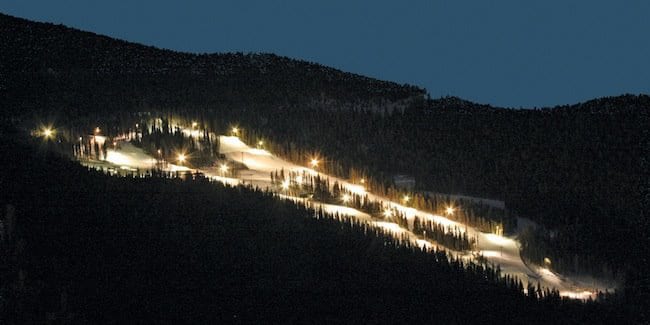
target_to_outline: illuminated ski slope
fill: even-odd
[[[220,152],[230,160],[246,165],[248,170],[240,174],[239,178],[226,177],[216,168],[206,168],[201,170],[206,176],[218,181],[234,185],[242,183],[249,184],[263,188],[271,187],[270,173],[282,169],[286,172],[304,172],[329,178],[331,183],[337,180],[340,186],[355,194],[368,195],[369,200],[380,201],[405,215],[411,228],[414,216],[449,227],[457,227],[458,231],[467,233],[468,237],[478,239],[476,255],[480,254],[491,264],[500,265],[502,273],[518,277],[526,285],[527,281],[534,285],[539,282],[542,287],[555,288],[559,290],[561,295],[573,298],[582,299],[593,297],[597,291],[613,290],[614,288],[587,277],[581,278],[569,278],[560,276],[542,267],[525,264],[520,256],[519,244],[515,239],[479,231],[473,228],[441,216],[410,208],[368,192],[360,185],[351,183],[346,180],[322,174],[315,170],[291,163],[273,155],[269,151],[249,147],[236,136],[220,136]],[[409,240],[421,247],[436,247],[437,243],[421,239],[408,229],[402,227],[388,219],[380,221],[365,213],[346,206],[321,203],[281,194],[279,196],[308,204],[315,208],[322,208],[325,212],[344,214],[388,231],[399,238]],[[156,160],[138,148],[127,143],[121,143],[118,149],[109,149],[106,160],[120,166],[144,169],[152,167]],[[474,259],[475,255],[470,252],[459,252],[445,248],[450,254],[467,260]],[[187,167],[168,164],[167,171],[191,170]]]

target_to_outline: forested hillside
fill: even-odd
[[[247,54],[239,53],[194,55],[149,47],[117,40],[87,32],[83,32],[58,25],[37,23],[0,14],[0,72],[3,77],[0,81],[0,90],[12,96],[2,98],[2,104],[16,114],[26,111],[49,112],[53,110],[72,116],[137,109],[146,110],[155,107],[217,106],[238,109],[252,105],[259,108],[289,105],[298,103],[321,107],[344,106],[376,109],[380,107],[402,107],[414,98],[424,96],[424,91],[416,87],[401,85],[343,72],[317,64],[289,59],[271,54]]]
[[[545,228],[535,240],[531,256],[550,256],[567,270],[599,269],[605,267],[627,275],[628,299],[634,300],[647,289],[647,259],[648,235],[647,209],[642,204],[647,197],[649,130],[650,120],[650,97],[646,95],[627,95],[598,99],[579,104],[539,109],[507,109],[472,103],[453,97],[429,99],[423,89],[363,77],[314,64],[266,54],[190,54],[158,49],[50,24],[36,23],[0,14],[0,103],[5,117],[28,128],[43,120],[53,120],[64,127],[87,127],[96,123],[111,123],[151,113],[198,121],[216,132],[227,133],[231,125],[239,125],[249,143],[263,137],[277,153],[287,157],[302,157],[308,153],[319,152],[330,169],[341,176],[349,176],[351,169],[359,170],[378,179],[390,181],[395,173],[415,176],[417,189],[445,193],[471,195],[504,200],[512,216],[527,216]],[[532,238],[521,238],[526,244]]]
[[[528,296],[516,280],[499,276],[499,271],[479,265],[464,265],[440,252],[425,252],[359,223],[337,221],[332,216],[310,210],[291,202],[276,200],[271,194],[243,187],[231,188],[202,179],[192,180],[169,179],[157,177],[115,178],[91,171],[51,152],[37,141],[12,140],[1,142],[0,182],[7,190],[1,198],[3,233],[0,243],[2,266],[0,270],[0,314],[2,322],[10,324],[42,323],[46,320],[64,323],[186,322],[199,323],[229,322],[388,323],[403,322],[432,323],[620,323],[636,317],[616,300],[584,303],[560,299],[557,293],[528,286]],[[4,139],[25,139],[24,134],[7,127],[0,134]]]

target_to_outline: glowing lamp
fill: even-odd
[[[284,190],[287,190],[288,189],[290,184],[289,180],[283,180],[282,184],[281,185]]]

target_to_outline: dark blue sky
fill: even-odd
[[[269,52],[310,61],[377,78],[418,85],[427,89],[432,97],[452,95],[479,102],[512,107],[529,107],[573,103],[591,98],[628,93],[650,93],[650,0],[582,1],[562,0],[556,1],[486,0],[341,1],[273,0],[255,1],[182,1],[152,0],[112,1],[64,0],[60,1],[4,0],[0,4],[0,11],[24,18],[57,23],[154,46],[190,52]]]

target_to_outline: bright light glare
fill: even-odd
[[[346,194],[345,193],[342,197],[342,201],[345,203],[348,203],[349,202],[351,198],[350,195]]]
[[[177,159],[178,161],[178,162],[182,163],[186,161],[186,155],[181,153],[182,154],[179,154]]]
[[[258,140],[258,145],[261,146],[265,145],[264,144],[264,141],[260,140],[259,142]]]
[[[405,202],[409,202],[410,198],[408,195],[406,195],[403,197],[403,201]]]
[[[283,180],[283,181],[281,185],[284,190],[287,190],[289,187],[290,183],[288,179],[287,179]]]
[[[55,131],[52,129],[48,127],[42,131],[44,138],[48,139],[52,137],[54,135]]]
[[[384,217],[388,218],[392,217],[392,213],[393,214],[391,210],[389,209],[385,209],[383,213]]]
[[[238,135],[239,131],[240,130],[236,127],[234,127],[232,128],[232,132],[234,135]]]
[[[295,180],[297,182],[295,183],[302,184],[303,182],[303,177],[299,175],[300,176],[297,176]]]
[[[101,131],[102,130],[98,127],[96,127],[94,131],[96,133],[94,134],[99,134]]]
[[[318,166],[319,162],[319,160],[317,159],[312,159],[310,162],[311,166],[314,168]]]
[[[222,173],[226,173],[227,172],[229,168],[228,165],[224,164],[223,163],[220,167],[220,169]]]
[[[360,181],[361,184],[365,184],[365,179],[363,178],[361,178]]]
[[[198,123],[196,122],[192,122],[192,128],[196,128],[198,125]]]
[[[455,209],[452,207],[447,207],[446,210],[446,214],[450,215],[453,214]]]

